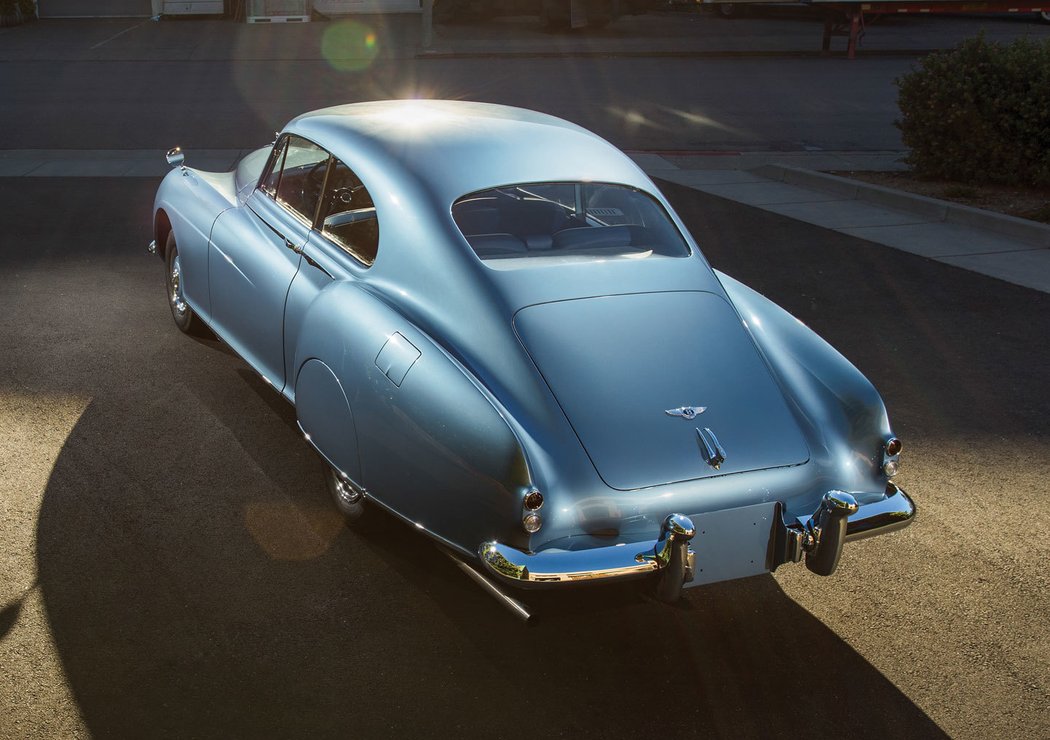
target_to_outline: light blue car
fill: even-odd
[[[512,589],[631,579],[647,581],[661,600],[676,602],[683,587],[761,574],[800,559],[821,576],[834,572],[845,542],[905,527],[916,512],[910,497],[892,483],[901,452],[879,394],[856,368],[793,317],[744,285],[712,269],[664,197],[633,161],[601,138],[575,125],[543,114],[488,104],[416,100],[353,104],[307,113],[291,121],[274,144],[247,156],[232,173],[209,173],[186,167],[177,148],[156,197],[152,250],[166,261],[168,299],[177,327],[186,332],[208,326],[294,407],[302,433],[323,459],[334,502],[351,522],[378,505],[433,539],[478,581],[524,615]]]

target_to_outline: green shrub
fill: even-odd
[[[932,54],[924,58],[919,67],[897,80],[901,118],[896,123],[910,152],[907,160],[920,176],[973,183],[988,182],[1019,185],[1050,186],[1050,39],[1031,41],[1023,38],[1006,45],[987,41],[982,36],[965,41],[951,51]]]

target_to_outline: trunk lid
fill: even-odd
[[[810,453],[785,399],[734,310],[723,297],[707,292],[667,292],[618,295],[539,304],[520,309],[513,319],[516,332],[554,394],[601,477],[614,489],[627,490],[721,475],[806,463]],[[705,461],[697,429],[713,431],[726,455],[718,470]],[[706,407],[692,419],[666,413],[684,407]]]

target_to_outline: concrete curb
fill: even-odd
[[[893,189],[824,173],[789,166],[772,164],[755,168],[752,172],[772,180],[840,195],[845,199],[857,200],[912,213],[932,220],[974,227],[1004,235],[1039,247],[1050,248],[1050,225]]]

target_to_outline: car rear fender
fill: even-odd
[[[478,542],[494,539],[527,545],[527,537],[520,525],[523,495],[531,483],[530,470],[522,447],[498,404],[469,372],[439,345],[387,303],[352,281],[334,281],[321,290],[303,315],[294,351],[296,374],[294,396],[300,424],[322,454],[367,491],[369,497],[419,527],[473,556]],[[324,430],[315,439],[313,430]]]
[[[836,487],[849,491],[881,491],[887,481],[880,471],[883,444],[891,434],[886,408],[877,390],[859,370],[828,343],[790,314],[765,297],[725,274],[717,272],[719,278],[760,350],[784,387],[798,417],[806,429],[814,461],[834,478]],[[810,502],[796,502],[804,509]],[[787,502],[789,511],[796,507]]]

